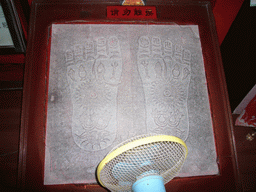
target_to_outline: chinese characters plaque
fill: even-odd
[[[107,17],[111,19],[117,18],[122,19],[156,19],[157,17],[156,12],[156,8],[153,6],[108,6],[107,9]]]

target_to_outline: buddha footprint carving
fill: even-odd
[[[75,142],[82,149],[89,151],[96,151],[104,149],[111,145],[115,139],[116,131],[116,112],[117,108],[116,104],[117,94],[117,87],[120,81],[122,69],[122,62],[119,41],[116,36],[107,38],[101,37],[95,40],[87,39],[86,44],[79,44],[75,45],[66,51],[67,76],[70,90],[73,109],[72,122],[72,135]]]
[[[191,70],[190,66],[191,56],[191,52],[180,45],[172,43],[170,39],[163,40],[164,42],[158,37],[141,36],[138,41],[139,49],[138,48],[137,60],[139,72],[143,83],[145,97],[147,118],[146,123],[148,132],[152,132],[177,136],[186,141],[189,131],[188,113],[187,108],[188,91],[190,80],[190,74]]]

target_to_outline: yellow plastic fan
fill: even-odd
[[[130,191],[141,192],[147,191],[148,192],[161,192],[165,191],[164,184],[168,182],[175,177],[180,170],[187,156],[187,146],[182,140],[176,137],[167,135],[143,135],[128,140],[122,143],[115,148],[102,160],[97,169],[97,176],[99,181],[102,186],[107,188],[112,191],[121,191],[126,192]]]

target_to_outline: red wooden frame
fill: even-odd
[[[54,1],[36,0],[32,6],[32,14],[29,33],[30,33],[25,70],[24,88],[21,125],[19,162],[18,179],[18,186],[22,188],[29,189],[53,191],[60,190],[75,190],[83,189],[86,191],[106,191],[98,185],[77,185],[73,184],[65,185],[44,186],[43,181],[45,146],[45,137],[46,115],[47,110],[46,103],[47,98],[48,64],[49,55],[48,48],[50,29],[52,23],[82,21],[101,22],[110,22],[106,16],[107,5],[118,5],[120,1],[110,2],[103,2],[99,4],[87,3],[82,3],[78,0],[71,3],[65,0],[59,1]],[[157,3],[151,4],[149,1],[147,5],[156,5],[158,19],[153,22],[174,22],[178,24],[195,24],[199,26],[200,35],[202,46],[211,109],[219,168],[219,175],[181,178],[176,178],[169,182],[166,186],[167,191],[233,191],[241,189],[238,174],[236,153],[234,145],[234,140],[230,109],[221,59],[216,31],[214,21],[209,2],[174,3],[164,4]],[[119,19],[114,22],[124,22]]]

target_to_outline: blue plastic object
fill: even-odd
[[[164,183],[163,177],[158,175],[152,175],[150,176],[146,176],[140,179],[133,184],[132,189],[135,192],[166,192],[165,188]]]

